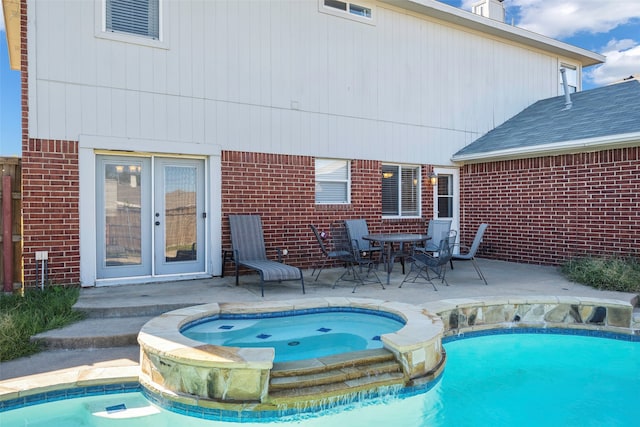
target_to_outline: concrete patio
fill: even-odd
[[[479,263],[488,281],[488,287],[479,279],[471,263],[458,262],[446,275],[449,286],[436,281],[437,291],[428,283],[405,283],[402,288],[398,287],[404,277],[400,264],[396,264],[389,285],[383,289],[378,283],[360,286],[352,293],[353,283],[342,282],[332,289],[335,279],[344,271],[340,268],[324,270],[316,282],[309,271],[304,271],[306,294],[302,294],[299,282],[286,282],[266,285],[264,299],[260,295],[259,277],[254,274],[240,276],[240,286],[235,286],[235,276],[221,278],[111,287],[83,288],[75,308],[87,312],[87,319],[65,328],[44,333],[39,337],[51,347],[36,355],[2,363],[0,367],[0,390],[37,384],[44,385],[62,375],[76,375],[90,370],[92,375],[102,372],[134,378],[138,369],[139,349],[134,339],[143,324],[160,313],[186,306],[215,302],[250,302],[291,300],[301,298],[336,297],[354,297],[403,302],[422,306],[428,309],[444,302],[455,304],[470,300],[501,298],[575,297],[614,300],[635,304],[638,295],[618,292],[602,291],[567,281],[555,267],[529,265],[482,259]],[[385,283],[386,273],[378,271],[381,281]]]

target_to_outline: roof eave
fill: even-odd
[[[593,151],[604,149],[619,148],[630,146],[636,146],[640,145],[640,132],[632,132],[634,133],[617,134],[600,137],[589,138],[571,141],[556,142],[528,147],[489,151],[489,152],[455,155],[451,158],[452,162],[462,164],[485,163],[495,161],[519,159],[554,155],[575,153]]]
[[[20,4],[19,0],[1,0],[5,23],[6,34],[9,56],[10,68],[14,70],[20,70],[21,53],[20,50],[21,47],[20,42]]]
[[[522,44],[534,48],[553,53],[557,55],[575,60],[585,67],[605,62],[605,56],[540,35],[533,32],[498,21],[483,17],[437,1],[429,0],[380,0],[381,2],[400,7],[447,22]]]

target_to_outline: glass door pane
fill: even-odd
[[[170,274],[196,272],[204,271],[204,249],[203,175],[203,162],[199,160],[175,159],[161,159],[157,159],[156,172],[156,208],[155,212],[156,268],[156,274]]]
[[[150,274],[151,270],[150,255],[150,243],[144,244],[149,241],[149,223],[146,219],[149,211],[149,191],[144,187],[149,185],[149,160],[112,156],[98,156],[97,179],[97,256],[98,264],[97,272],[98,278],[129,277]]]
[[[196,259],[197,250],[196,237],[197,233],[196,188],[196,168],[185,166],[165,166],[164,171],[164,187],[165,245],[164,250],[166,262],[176,262]]]

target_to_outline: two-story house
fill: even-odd
[[[471,169],[485,170],[475,162],[451,160],[453,155],[536,102],[563,94],[562,67],[573,91],[580,91],[583,68],[605,61],[601,55],[506,24],[500,0],[481,0],[470,13],[433,0],[136,0],[20,0],[20,30],[21,52],[24,139],[23,144],[24,273],[27,284],[35,278],[36,252],[47,251],[49,278],[56,283],[78,283],[88,286],[206,277],[221,274],[223,249],[229,246],[228,213],[262,214],[267,242],[288,249],[287,263],[308,268],[318,255],[308,223],[324,228],[335,219],[365,217],[372,231],[422,231],[427,218],[448,217],[468,240],[483,217],[475,214],[492,199],[492,174],[502,174],[498,166],[475,182]],[[490,256],[513,259],[500,252],[500,227],[497,223],[485,236]],[[533,187],[545,179],[545,172],[530,177]],[[547,262],[541,258],[524,261]]]

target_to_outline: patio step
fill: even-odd
[[[383,386],[403,385],[405,381],[401,366],[395,359],[392,353],[384,349],[376,349],[300,361],[275,363],[271,372],[271,377],[269,389],[269,397],[272,404],[283,404],[290,400],[298,399],[302,396],[312,396],[316,399],[320,399],[353,394],[360,391]]]
[[[154,316],[137,316],[135,317],[105,318],[90,318],[77,322],[66,327],[48,331],[32,336],[30,340],[39,344],[46,349],[77,349],[119,347],[137,345],[137,336],[142,326]]]
[[[139,317],[154,317],[170,311],[179,309],[195,305],[194,303],[154,303],[144,304],[143,301],[135,301],[138,305],[133,304],[127,305],[122,304],[117,306],[97,306],[94,302],[85,300],[80,300],[74,305],[73,309],[84,313],[87,318],[106,318]]]

